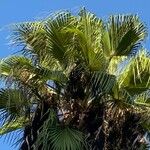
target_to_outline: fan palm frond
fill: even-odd
[[[45,34],[44,27],[42,23],[42,22],[38,21],[40,22],[27,22],[19,24],[17,24],[13,25],[13,32],[11,40],[12,38],[12,43],[18,46],[19,45],[20,47],[20,45],[24,47],[23,50],[23,54],[32,54],[30,53],[37,55],[37,54],[39,55],[40,54],[39,50],[41,49],[44,50],[46,45]],[[40,45],[39,46],[38,41],[40,41]]]
[[[89,91],[90,94],[92,99],[94,98],[95,100],[98,99],[96,100],[101,100],[101,98],[103,95],[110,94],[111,92],[112,87],[115,85],[116,78],[115,77],[115,76],[108,74],[104,72],[95,72],[94,74],[93,72],[91,79],[89,83],[90,86],[88,87]]]
[[[33,147],[35,149],[40,148],[41,144],[44,149],[61,150],[65,150],[70,149],[77,150],[85,148],[87,145],[86,146],[85,136],[82,132],[78,131],[78,130],[68,126],[60,126],[62,125],[58,124],[57,115],[55,111],[51,109],[49,109],[48,114],[49,112],[49,116],[48,118],[44,123],[40,130],[37,141]]]
[[[35,82],[36,80],[34,79],[38,78],[36,79],[46,81],[51,80],[55,82],[62,83],[60,84],[66,83],[67,79],[67,77],[64,72],[60,70],[56,71],[58,70],[51,70],[44,68],[36,68],[35,72],[33,73],[37,74],[32,78]]]
[[[21,90],[15,89],[1,89],[0,92],[0,108],[3,113],[4,111],[8,113],[8,117],[9,115],[13,115],[11,116],[13,117],[9,117],[7,118],[9,119],[13,118],[14,115],[15,118],[15,116],[19,116],[26,115],[25,113],[26,107],[29,107],[29,102],[27,98],[27,95],[24,95]]]
[[[16,130],[23,129],[26,125],[28,123],[27,119],[26,119],[22,117],[18,118],[14,119],[16,120],[10,122],[6,122],[1,128],[0,126],[0,135],[3,135]]]
[[[69,128],[70,127],[62,127],[64,128],[59,127],[55,127],[53,128],[49,128],[50,131],[48,132],[45,140],[48,140],[48,143],[50,144],[44,145],[45,148],[55,150],[70,150],[68,149],[77,150],[81,150],[85,148],[85,143],[83,133],[77,130]]]
[[[70,42],[72,38],[72,35],[65,32],[64,33],[64,29],[70,27],[74,25],[76,21],[76,18],[72,16],[70,12],[60,12],[55,14],[46,21],[45,25],[45,29],[47,36],[47,45],[50,55],[56,59],[62,66],[62,67],[66,67],[70,59],[71,62],[71,55],[68,57],[67,53],[72,49],[70,44],[73,44],[71,43]]]
[[[62,128],[56,127],[58,128],[51,128],[50,130],[50,134],[49,136],[51,141],[52,139],[52,148],[50,149],[59,150],[57,149],[62,150],[70,150],[68,149],[76,150],[80,150],[84,149],[85,146],[84,141],[85,143],[84,139],[85,140],[82,132],[78,131],[79,130],[72,129],[68,127],[64,127]]]
[[[127,56],[137,50],[141,42],[142,41],[144,40],[147,34],[147,32],[146,28],[143,23],[139,20],[138,16],[134,15],[118,15],[114,16],[111,16],[106,27],[106,31],[104,31],[103,37],[102,37],[104,53],[110,58],[114,56]]]
[[[150,67],[149,69],[150,64],[150,60],[149,56],[146,52],[142,50],[136,56],[136,57],[131,59],[127,66],[120,75],[119,79],[118,77],[118,82],[120,87],[124,87],[130,94],[140,94],[140,93],[149,89],[150,84],[149,80],[150,81],[149,77],[150,73]]]
[[[80,58],[85,64],[85,67],[89,67],[87,68],[93,71],[97,71],[100,69],[104,69],[107,65],[102,49],[101,44],[102,28],[103,24],[101,19],[97,18],[94,14],[88,12],[84,9],[82,9],[79,14],[79,19],[76,26],[71,28],[66,28],[65,32],[66,31],[68,33],[72,33],[74,36],[72,40],[72,42],[75,48],[76,54],[76,60],[77,58],[80,62]]]
[[[31,60],[27,58],[19,56],[12,56],[12,57],[4,59],[5,60],[1,60],[0,69],[0,73],[1,79],[3,79],[6,83],[10,81],[17,80],[15,81],[19,80],[26,81],[34,74],[32,74],[32,70],[34,67],[32,64]]]

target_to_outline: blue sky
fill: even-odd
[[[8,37],[10,34],[10,32],[8,32],[8,26],[14,23],[21,22],[36,20],[53,12],[62,9],[67,9],[76,12],[78,11],[80,7],[85,6],[87,9],[96,14],[100,17],[107,18],[109,15],[121,13],[119,14],[138,14],[145,23],[149,29],[150,32],[150,10],[149,5],[150,7],[150,1],[148,0],[1,0],[0,3],[0,58],[6,57],[6,56],[10,55],[15,52],[15,48],[13,46],[13,48],[8,45]],[[4,142],[4,138],[0,138],[0,150],[15,150],[15,148],[12,148],[8,143]],[[148,37],[145,43],[145,47],[150,50],[150,40]]]

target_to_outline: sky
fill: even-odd
[[[21,22],[32,21],[43,18],[49,15],[50,13],[55,12],[59,10],[70,10],[73,12],[77,12],[81,7],[85,6],[87,10],[88,10],[100,17],[107,19],[109,15],[118,14],[138,14],[143,22],[145,23],[148,29],[150,35],[150,32],[150,1],[148,0],[0,0],[0,59],[9,56],[14,53],[15,53],[17,48],[9,46],[9,37],[11,33],[9,29],[12,24]],[[5,138],[0,138],[0,150],[16,150],[19,148],[10,147],[12,146],[3,139]],[[148,37],[144,43],[145,48],[150,50],[150,38]]]

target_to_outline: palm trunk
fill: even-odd
[[[21,146],[21,150],[31,150],[35,149],[33,148],[35,143],[37,139],[37,137],[40,131],[39,130],[47,119],[49,114],[47,113],[50,107],[49,101],[46,100],[42,102],[40,106],[40,107],[37,108],[35,114],[33,118],[32,124],[25,127],[24,131],[23,142]]]

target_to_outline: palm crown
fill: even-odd
[[[147,34],[146,28],[143,23],[139,20],[138,16],[130,15],[123,15],[111,16],[107,23],[84,9],[82,9],[77,16],[73,16],[69,11],[62,11],[52,15],[43,21],[28,22],[15,25],[13,30],[12,41],[15,44],[23,47],[20,56],[14,56],[1,60],[0,67],[0,78],[5,83],[5,87],[0,90],[0,103],[1,117],[3,120],[3,125],[0,130],[0,134],[4,134],[19,129],[24,129],[24,135],[22,139],[21,149],[67,150],[96,149],[137,149],[144,145],[145,141],[141,142],[144,138],[145,133],[149,131],[149,109],[150,65],[150,61],[148,52],[140,47]]]

